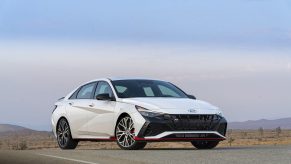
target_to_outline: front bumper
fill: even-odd
[[[178,115],[167,114],[156,117],[145,117],[146,122],[141,129],[138,134],[135,140],[156,141],[179,141],[200,140],[225,140],[225,136],[227,127],[227,121],[222,117],[218,115]]]

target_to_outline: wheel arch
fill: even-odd
[[[120,114],[115,124],[114,131],[114,137],[116,137],[116,127],[119,121],[126,116],[132,117],[128,114],[129,113],[124,112]]]
[[[70,129],[71,129],[70,124],[68,120],[65,116],[61,116],[58,120],[56,124],[56,128],[55,126],[56,130],[56,132],[61,119],[65,119],[66,120],[68,124]]]

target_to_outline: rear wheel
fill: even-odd
[[[191,141],[192,145],[198,149],[212,149],[216,147],[219,143],[219,141],[192,141],[192,143]]]
[[[60,118],[57,128],[57,138],[58,144],[61,149],[75,149],[77,147],[78,143],[78,141],[72,139],[70,128],[68,123],[66,119],[62,118],[61,120]]]
[[[148,143],[144,142],[139,142],[135,141],[134,136],[135,138],[135,130],[133,121],[130,116],[125,116],[118,121],[115,132],[116,132],[117,143],[120,148],[126,150],[136,150],[143,149],[146,145]]]

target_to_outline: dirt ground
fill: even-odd
[[[219,144],[219,147],[242,146],[263,145],[284,145],[291,144],[291,130],[283,130],[279,131],[273,130],[259,130],[229,130],[227,133],[227,140],[223,141]],[[38,132],[40,133],[22,134],[11,134],[3,136],[0,136],[0,149],[5,150],[9,149],[12,150],[22,150],[29,149],[27,150],[46,149],[53,149],[58,148],[56,141],[52,134],[48,132]],[[119,149],[115,142],[80,142],[77,149]],[[154,143],[148,143],[147,148],[192,148],[193,146],[188,142],[160,142]]]

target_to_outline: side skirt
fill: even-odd
[[[112,137],[108,138],[76,138],[73,140],[84,141],[99,142],[111,142],[116,141],[116,137]]]

